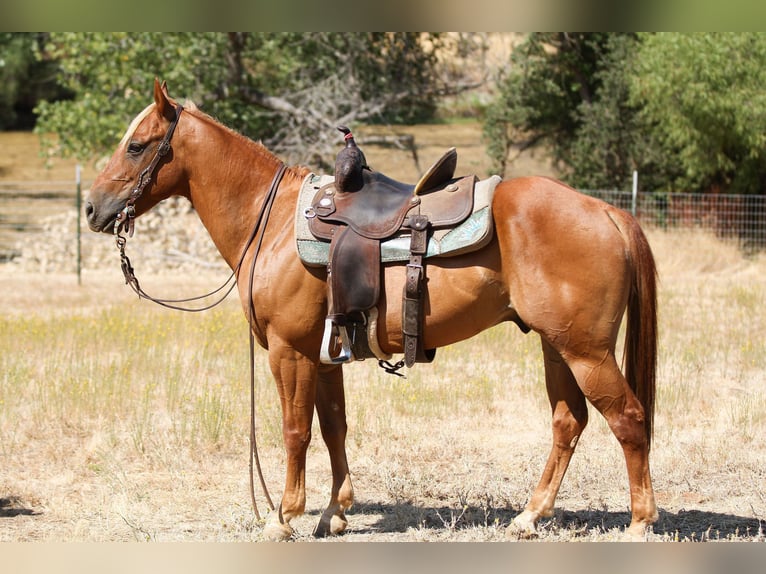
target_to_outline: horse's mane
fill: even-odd
[[[133,119],[129,125],[119,144],[120,147],[127,144],[127,143],[143,120],[148,116],[154,104],[150,104]]]
[[[184,111],[187,111],[197,118],[208,122],[237,139],[266,155],[278,159],[261,141],[257,141],[250,138],[225,125],[214,117],[201,110],[191,99],[184,102]]]
[[[188,99],[183,103],[184,111],[189,112],[197,118],[204,119],[228,132],[232,135],[245,141],[258,145],[268,152],[268,151],[263,145],[248,138],[223,124],[208,114],[199,109],[196,103]],[[149,115],[156,105],[152,103],[142,110],[131,122],[120,142],[120,146],[127,143],[143,120]]]
[[[187,99],[183,104],[184,112],[188,113],[194,117],[224,132],[231,137],[235,138],[253,152],[265,157],[271,158],[275,161],[281,161],[261,141],[257,141],[250,138],[225,125],[210,115],[201,110],[193,101]],[[133,119],[120,142],[120,146],[126,145],[140,124],[154,109],[155,103],[150,104]],[[304,166],[294,166],[289,171],[295,172],[296,177],[301,178],[310,170]]]
[[[274,153],[259,140],[255,140],[238,132],[222,123],[212,116],[199,109],[193,102],[187,100],[184,104],[185,111],[189,111],[191,115],[216,127],[244,144],[250,150],[260,155],[271,159],[276,162],[282,161]],[[311,171],[307,166],[301,165],[288,166],[288,173],[300,180]]]

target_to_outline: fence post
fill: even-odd
[[[81,180],[81,167],[78,163],[76,166],[76,198],[77,220],[76,238],[77,250],[77,277],[78,285],[81,285],[81,221],[82,203]]]
[[[636,217],[637,209],[637,204],[638,182],[638,175],[636,170],[634,170],[633,173],[632,199],[631,206],[631,212],[634,218]]]

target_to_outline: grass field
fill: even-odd
[[[0,266],[3,297],[0,324],[0,540],[258,540],[261,525],[252,518],[247,487],[248,364],[245,323],[236,300],[197,316],[172,312],[135,299],[115,268],[87,272],[79,288],[73,276],[8,273]],[[522,508],[541,471],[549,445],[549,420],[538,341],[534,335],[524,336],[513,326],[500,326],[464,343],[441,350],[434,365],[414,367],[405,381],[385,374],[368,361],[347,368],[349,452],[357,499],[344,540],[501,540],[504,526]],[[766,521],[766,444],[766,356],[763,352],[766,261],[743,259],[736,250],[705,236],[650,234],[662,275],[658,412],[652,462],[660,515],[652,540],[763,540]],[[594,413],[560,492],[557,515],[542,524],[542,540],[615,540],[629,519],[627,483],[621,451],[600,416]],[[280,496],[283,464],[277,399],[261,352],[256,366],[260,451],[272,495]],[[318,437],[309,451],[307,515],[294,521],[300,539],[307,539],[329,495],[329,462]],[[220,277],[204,273],[193,279],[159,275],[143,278],[144,288],[181,295],[213,286]]]
[[[181,314],[139,301],[123,283],[116,257],[86,268],[79,287],[74,274],[24,272],[12,265],[0,265],[0,541],[258,541],[263,523],[254,520],[248,493],[248,361],[246,324],[235,298],[209,313]],[[523,507],[542,470],[550,445],[550,422],[538,339],[506,324],[439,352],[433,365],[417,365],[404,380],[384,374],[371,361],[347,366],[348,457],[357,496],[344,541],[502,541],[505,527]],[[742,257],[737,249],[703,234],[649,232],[660,270],[660,346],[658,408],[651,462],[660,515],[650,540],[766,540],[766,357],[762,336],[766,329],[766,260]],[[612,541],[629,521],[627,478],[620,448],[601,417],[593,412],[559,495],[557,514],[541,523],[540,541]],[[284,464],[278,403],[263,351],[256,354],[259,447],[267,482],[275,499],[281,494]],[[462,171],[484,172],[476,126],[429,126],[415,136],[423,164],[451,145],[458,145]],[[329,461],[316,427],[309,454],[307,515],[293,521],[299,540],[308,540],[330,493]],[[141,274],[142,285],[148,292],[172,296],[195,295],[218,285],[226,274],[203,271],[185,274]],[[367,156],[381,159],[379,169],[412,180],[418,172],[404,151],[379,150]],[[527,157],[514,173],[550,173],[550,167],[541,158]],[[0,176],[16,178],[9,167]]]

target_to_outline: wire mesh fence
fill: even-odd
[[[745,252],[757,251],[766,248],[766,195],[737,195],[682,193],[638,193],[635,204],[635,214],[643,226],[667,230],[678,229],[694,229],[708,231],[722,239],[735,241]],[[634,211],[632,193],[621,191],[582,191],[628,211]]]
[[[76,210],[76,180],[68,181],[10,181],[0,182],[0,264],[20,255],[23,244],[43,232],[46,220],[57,216],[62,217]],[[71,237],[74,241],[74,228]]]

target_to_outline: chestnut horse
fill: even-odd
[[[632,517],[626,536],[641,540],[658,516],[650,477],[649,456],[654,404],[657,339],[656,270],[650,247],[636,220],[629,214],[549,178],[527,177],[500,182],[491,205],[496,233],[490,243],[478,251],[454,257],[429,259],[423,348],[437,348],[466,339],[502,322],[511,321],[540,335],[544,359],[546,387],[551,406],[553,444],[541,478],[525,508],[507,529],[509,537],[534,535],[539,518],[552,515],[554,501],[577,442],[588,421],[587,399],[605,418],[625,453]],[[230,130],[190,105],[186,110],[170,97],[164,84],[154,83],[154,102],[135,118],[110,160],[92,186],[84,209],[92,231],[114,233],[170,195],[188,197],[223,258],[238,275],[237,288],[256,340],[266,350],[281,402],[286,468],[284,492],[277,510],[268,515],[262,536],[268,539],[288,539],[292,536],[291,519],[303,513],[305,505],[305,463],[315,408],[330,458],[332,477],[331,499],[316,528],[315,536],[341,533],[347,526],[345,511],[353,504],[353,491],[345,447],[347,429],[342,365],[320,364],[320,348],[327,309],[326,270],[304,266],[296,251],[293,223],[299,189],[309,170],[303,167],[287,167],[265,147]],[[402,354],[402,296],[405,274],[400,264],[385,264],[379,306],[379,345],[385,353]],[[627,309],[624,376],[615,355],[619,327]],[[258,221],[262,232],[258,250],[248,240]],[[253,280],[241,277],[240,269],[249,269],[257,250]],[[268,197],[274,201],[267,219],[259,214]]]

